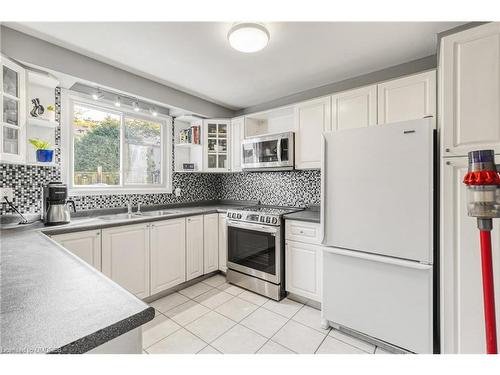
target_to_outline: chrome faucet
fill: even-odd
[[[132,208],[132,203],[129,199],[129,201],[127,205],[127,212],[130,216],[133,213]]]
[[[136,214],[138,215],[142,215],[141,208],[142,203],[140,202],[138,202],[137,206],[137,210]]]

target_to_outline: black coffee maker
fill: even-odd
[[[70,222],[70,214],[68,206],[69,202],[72,206],[75,213],[76,211],[75,201],[67,199],[68,194],[68,190],[66,185],[59,182],[50,182],[49,184],[43,187],[42,194],[42,219],[45,225],[56,225],[65,224]]]

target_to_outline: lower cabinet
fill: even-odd
[[[218,218],[219,222],[218,224],[219,240],[218,247],[219,255],[218,259],[219,264],[218,266],[219,270],[223,272],[227,272],[227,229],[225,219],[225,214],[220,213]]]
[[[136,225],[129,225],[106,229],[102,229],[102,272],[110,278],[139,298],[144,298],[150,296],[150,267],[149,224],[138,224]]]
[[[150,283],[151,295],[153,295],[182,283],[186,281],[186,219],[184,218],[153,222],[150,227]]]
[[[92,230],[88,231],[84,231],[50,236],[52,239],[83,260],[97,269],[101,270],[101,230]]]
[[[218,270],[219,266],[219,260],[218,247],[219,243],[218,232],[218,222],[219,218],[217,213],[212,214],[204,215],[203,232],[204,239],[203,244],[204,252],[203,250],[204,258],[204,273],[206,274]]]
[[[292,241],[286,241],[285,260],[286,290],[291,293],[316,301],[321,302],[321,294],[322,248],[318,245],[309,244]]]
[[[190,280],[195,278],[204,274],[204,231],[203,229],[204,219],[203,215],[187,217],[186,228],[186,280]]]

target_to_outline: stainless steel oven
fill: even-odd
[[[272,226],[227,220],[228,238],[228,268],[232,269],[251,276],[277,284],[281,284],[281,258],[282,254],[281,231],[281,226]]]
[[[294,132],[288,132],[247,139],[243,141],[241,146],[242,158],[242,168],[249,171],[256,170],[290,170],[294,168]]]

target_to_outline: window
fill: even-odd
[[[74,193],[94,191],[99,193],[104,192],[133,192],[137,191],[170,192],[170,170],[169,166],[171,148],[169,132],[170,119],[143,115],[139,115],[125,109],[117,109],[102,103],[98,105],[89,101],[74,98],[67,101],[70,108],[69,115],[69,134],[67,140],[71,150],[67,165],[68,182]]]

